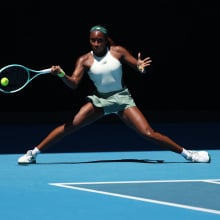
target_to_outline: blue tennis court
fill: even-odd
[[[202,148],[208,150],[212,157],[211,163],[190,163],[178,155],[168,151],[152,150],[154,146],[144,146],[142,150],[131,150],[115,151],[79,152],[55,152],[49,151],[38,156],[37,164],[25,166],[17,165],[17,158],[25,152],[0,154],[0,164],[1,180],[0,184],[1,206],[0,218],[5,220],[24,219],[48,219],[75,219],[79,220],[96,219],[107,219],[128,220],[145,219],[158,220],[166,218],[177,220],[193,220],[197,219],[204,220],[214,220],[220,218],[220,162],[220,152],[216,146],[218,142],[217,133],[213,133],[212,129],[216,131],[218,124],[166,124],[160,125],[160,129],[165,130],[165,133],[173,132],[178,140],[183,129],[194,136],[193,143],[207,143]],[[46,125],[34,126],[30,125],[5,126],[6,132],[19,131],[13,140],[14,144],[23,133],[28,130],[30,139],[33,130],[41,128],[44,132],[48,129]],[[88,131],[95,131],[93,126],[81,132],[86,137],[81,145],[93,145],[97,142],[91,139]],[[66,142],[58,144],[62,149],[62,145],[68,145],[71,151],[74,137],[70,137]],[[115,125],[113,129],[122,129],[121,124]],[[182,142],[186,142],[188,138],[184,133]],[[98,125],[94,127],[103,129],[106,125]],[[12,140],[7,143],[11,148]],[[131,141],[137,138],[131,136]],[[120,140],[118,136],[116,146]],[[197,126],[198,130],[192,130]]]

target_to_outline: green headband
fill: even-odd
[[[93,26],[90,30],[90,32],[95,31],[96,31],[96,30],[101,32],[105,34],[106,36],[108,33],[107,29],[101,26],[96,25],[98,26]]]

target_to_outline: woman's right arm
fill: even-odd
[[[65,73],[59,65],[51,67],[51,71],[52,75],[56,75],[60,77],[65,84],[70,88],[73,89],[77,89],[78,86],[84,74],[85,70],[84,61],[85,63],[85,56],[82,56],[78,58],[76,62],[74,71],[73,71],[72,75],[69,75]]]

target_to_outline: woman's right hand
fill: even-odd
[[[65,75],[65,73],[59,65],[55,65],[51,67],[51,73],[52,75],[56,75],[60,77],[61,78],[63,78]]]
[[[54,65],[52,66],[51,67],[51,73],[52,75],[56,75],[60,73],[61,71],[62,73],[62,70],[60,66],[58,65]]]

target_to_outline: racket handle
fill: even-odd
[[[44,69],[40,71],[43,73],[51,73],[51,68],[47,68],[49,69]]]

